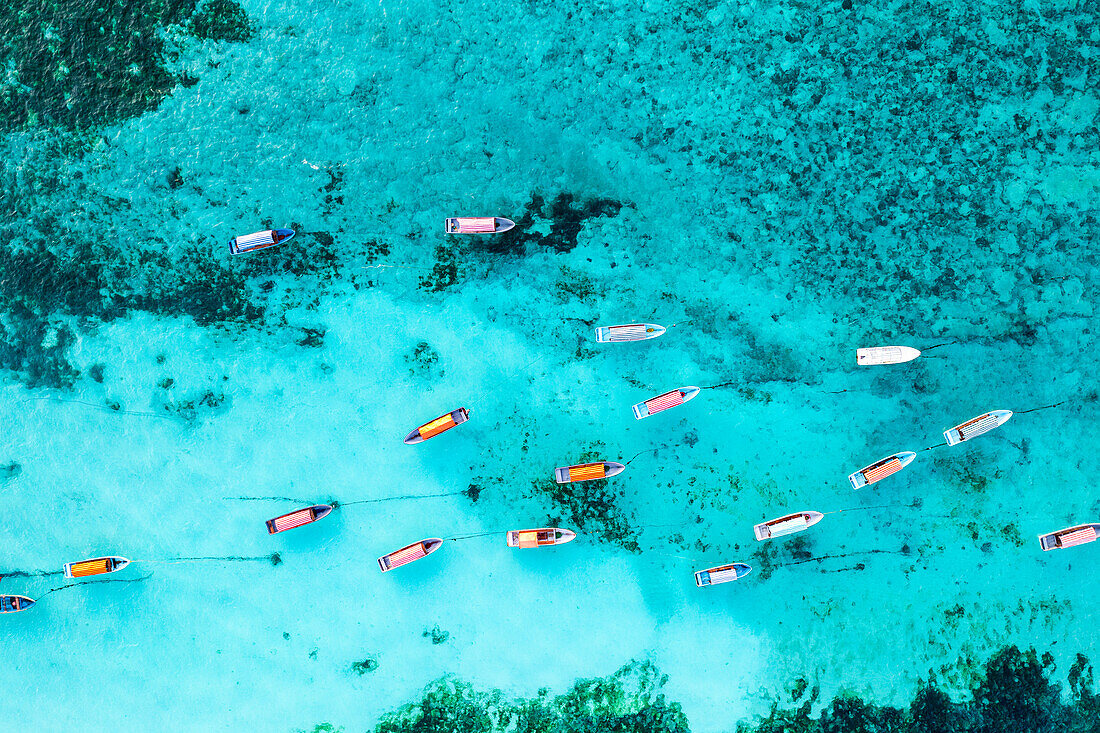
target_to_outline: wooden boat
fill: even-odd
[[[386,572],[424,557],[438,549],[442,546],[444,540],[437,538],[429,538],[412,544],[379,558],[378,562],[382,572]]]
[[[607,461],[573,465],[565,467],[556,467],[555,472],[555,480],[560,484],[572,482],[605,479],[621,473],[626,467],[620,463]]]
[[[36,602],[32,599],[24,596],[16,595],[0,595],[0,614],[24,611],[34,606]]]
[[[289,241],[296,233],[291,229],[277,229],[275,230],[267,230],[237,237],[230,241],[229,246],[231,254],[242,254],[272,247]]]
[[[700,391],[699,387],[689,386],[671,391],[637,404],[632,407],[636,419],[641,419],[682,404],[694,398]]]
[[[996,410],[984,414],[967,421],[944,432],[944,436],[948,445],[952,446],[985,433],[1003,424],[1014,415],[1010,410]]]
[[[617,325],[608,327],[599,327],[595,329],[597,343],[640,341],[656,338],[666,333],[666,328],[660,325],[640,323],[640,324]]]
[[[757,541],[775,538],[806,530],[821,520],[824,514],[814,511],[805,511],[792,514],[753,526]]]
[[[919,358],[921,352],[915,348],[904,346],[881,346],[879,347],[857,348],[857,365],[881,365],[903,363]]]
[[[1100,533],[1100,523],[1092,523],[1079,525],[1051,533],[1039,536],[1041,546],[1044,551],[1067,548],[1096,541]]]
[[[524,549],[563,544],[572,541],[576,536],[575,532],[566,529],[554,528],[540,528],[538,529],[519,530],[507,531],[506,536],[506,542],[508,547]]]
[[[121,557],[102,557],[63,565],[65,578],[77,578],[117,572],[130,564],[128,559]]]
[[[853,489],[859,489],[877,482],[909,465],[916,458],[916,453],[907,451],[894,454],[855,472],[848,477]]]
[[[314,522],[328,515],[334,508],[330,505],[314,505],[271,519],[266,522],[269,534],[274,534]]]
[[[508,219],[499,217],[455,217],[446,219],[446,233],[451,234],[494,233],[501,233],[509,230],[516,226],[514,222]]]
[[[469,417],[468,410],[462,407],[424,424],[408,434],[404,440],[405,444],[416,444],[435,436],[467,421]]]
[[[696,572],[694,575],[697,586],[700,587],[719,584],[736,580],[743,577],[751,572],[751,567],[743,563],[733,563]]]

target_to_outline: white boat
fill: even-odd
[[[1013,415],[1012,411],[1006,410],[996,410],[978,416],[944,432],[944,437],[948,445],[952,446],[983,434],[1007,422]]]
[[[497,217],[454,217],[446,219],[446,234],[501,233],[511,229],[516,225],[513,221],[505,218]]]
[[[643,419],[657,413],[682,404],[694,398],[699,393],[700,388],[693,386],[689,386],[670,391],[658,396],[631,406],[636,419]]]
[[[131,563],[128,559],[121,557],[103,557],[83,561],[65,564],[63,568],[65,578],[76,578],[116,572],[121,570]]]
[[[1049,551],[1055,549],[1062,549],[1092,542],[1096,540],[1100,534],[1100,523],[1079,525],[1051,533],[1039,536],[1041,546],[1044,551]]]
[[[515,530],[506,532],[506,543],[508,547],[525,549],[564,544],[573,540],[576,536],[575,532],[566,529],[556,528],[540,528],[525,530]]]
[[[608,327],[599,327],[595,329],[597,343],[640,341],[656,338],[666,333],[666,328],[657,324],[638,323],[638,324],[617,325]]]
[[[719,584],[736,580],[741,578],[751,572],[751,567],[743,563],[733,563],[696,572],[694,575],[696,583],[698,587],[702,587]]]
[[[916,456],[916,453],[907,451],[894,454],[874,463],[851,474],[849,480],[853,488],[857,490],[881,480],[886,477],[901,470],[912,462]]]
[[[559,484],[608,478],[619,474],[626,468],[622,463],[602,461],[598,462],[561,467],[555,468],[555,479]]]
[[[857,348],[857,365],[881,365],[903,363],[919,358],[921,352],[915,348],[904,346],[881,346],[877,347]]]
[[[775,538],[806,530],[821,520],[824,514],[814,511],[803,511],[755,525],[754,532],[758,541]]]

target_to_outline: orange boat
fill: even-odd
[[[557,528],[538,528],[540,529],[517,530],[506,532],[506,542],[508,547],[524,549],[563,544],[572,541],[576,536],[574,531]]]
[[[120,557],[103,557],[77,562],[64,564],[64,578],[77,578],[117,572],[130,564],[128,559]]]
[[[609,478],[622,472],[626,467],[620,463],[603,461],[555,468],[555,478],[558,484]]]
[[[429,538],[410,545],[377,559],[382,572],[386,572],[424,557],[438,549],[443,544],[443,540],[439,538]]]
[[[465,422],[469,419],[468,409],[462,407],[455,410],[422,425],[407,435],[403,442],[410,445],[422,442]]]

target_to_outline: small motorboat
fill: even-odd
[[[609,478],[622,472],[626,467],[620,463],[607,461],[560,467],[555,468],[555,478],[558,484]]]
[[[641,419],[682,404],[694,398],[700,391],[699,387],[689,386],[671,391],[637,404],[632,407],[636,419]]]
[[[599,327],[595,329],[597,343],[640,341],[656,338],[666,333],[666,328],[660,325],[643,323],[641,324],[618,325],[607,327]]]
[[[496,233],[501,233],[509,230],[516,226],[514,222],[508,219],[499,217],[455,217],[446,219],[446,233],[451,234]]]
[[[422,442],[469,420],[469,414],[466,408],[462,407],[422,425],[408,434],[403,442],[410,445]]]
[[[330,505],[314,505],[281,516],[267,521],[266,524],[270,535],[314,522],[328,515],[334,508]]]
[[[16,595],[0,595],[0,614],[24,611],[34,606],[36,602],[32,599],[24,596]]]
[[[948,445],[952,446],[983,434],[1007,422],[1013,415],[1012,411],[1006,410],[995,410],[976,417],[944,432],[944,436]]]
[[[240,254],[252,252],[285,243],[295,236],[295,232],[291,229],[277,229],[254,233],[237,237],[230,241],[229,246],[231,254]]]
[[[734,563],[716,567],[694,573],[696,584],[700,587],[719,584],[736,580],[743,577],[751,572],[751,567],[743,563]]]
[[[814,511],[803,511],[753,526],[757,541],[775,538],[806,530],[821,520],[824,514]]]
[[[908,362],[919,357],[921,352],[915,348],[904,346],[880,346],[880,347],[857,348],[857,365],[884,365]]]
[[[405,547],[379,558],[378,562],[382,572],[386,572],[424,557],[438,549],[442,546],[443,540],[439,538],[429,538]]]
[[[128,559],[121,557],[102,557],[83,561],[65,564],[63,568],[65,578],[77,578],[117,572],[130,564]]]
[[[906,451],[897,453],[859,470],[848,477],[853,489],[859,489],[877,482],[909,465],[916,458],[916,453]]]
[[[534,548],[553,545],[559,545],[572,541],[576,536],[575,532],[566,529],[554,528],[538,528],[540,529],[517,530],[506,532],[506,542],[508,547],[519,548]]]
[[[1051,533],[1039,536],[1041,546],[1044,551],[1067,548],[1096,541],[1100,532],[1100,523],[1079,525]]]

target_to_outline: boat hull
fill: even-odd
[[[857,348],[857,365],[865,366],[870,365],[885,365],[901,363],[911,361],[919,357],[921,352],[915,348],[904,346],[883,346],[877,347]]]
[[[410,445],[417,444],[436,436],[467,421],[470,417],[467,408],[461,407],[420,426],[409,433],[404,440],[405,444]]]
[[[599,480],[612,477],[622,472],[626,467],[621,463],[605,461],[587,464],[579,464],[555,468],[555,481],[560,484],[580,481]]]
[[[441,547],[444,540],[438,538],[429,538],[405,547],[378,558],[380,569],[384,573],[427,556]]]
[[[1093,542],[1100,536],[1100,523],[1089,523],[1075,526],[1039,536],[1040,545],[1043,551],[1048,551],[1058,549],[1067,549],[1082,544]]]
[[[131,563],[127,558],[108,556],[66,564],[63,567],[64,577],[70,579],[111,573],[120,571]]]
[[[1013,416],[1012,410],[994,410],[967,421],[944,432],[944,439],[950,447],[984,434],[1005,423]]]
[[[687,402],[694,398],[699,393],[700,388],[693,386],[688,386],[659,395],[655,397],[632,406],[632,410],[636,419],[644,419],[650,416]],[[668,397],[676,392],[680,392],[680,401],[667,407],[661,406],[662,399]],[[655,405],[660,408],[651,410]]]
[[[36,601],[28,597],[16,595],[0,595],[0,614],[11,613],[15,613],[27,610],[35,605]]]
[[[647,340],[659,337],[666,332],[666,328],[658,324],[640,323],[642,324],[631,324],[606,327],[599,327],[595,329],[597,343],[631,342]]]
[[[269,534],[274,534],[286,531],[300,526],[304,526],[315,522],[328,515],[334,508],[330,505],[315,505],[294,511],[267,521],[266,524]]]
[[[916,458],[916,453],[907,451],[894,454],[861,469],[848,477],[853,489],[859,489],[877,482],[899,471],[909,465]]]
[[[754,533],[758,541],[777,538],[806,530],[821,520],[824,514],[814,511],[805,511],[792,514],[754,526]]]
[[[229,246],[231,254],[235,255],[253,252],[284,244],[295,236],[295,231],[291,229],[274,229],[237,237],[230,241]],[[269,235],[265,241],[261,235]]]
[[[715,585],[740,579],[750,573],[752,569],[749,565],[742,563],[733,563],[693,573],[698,587],[703,587],[711,585]]]
[[[445,226],[446,233],[451,234],[496,234],[508,231],[515,227],[515,223],[509,219],[501,217],[492,217],[494,229],[490,230],[471,228],[463,224],[462,219],[473,219],[477,217],[454,217],[446,219]],[[481,217],[480,219],[486,220],[491,217]]]
[[[565,544],[575,539],[576,535],[572,530],[557,528],[539,528],[537,529],[507,531],[506,536],[506,543],[508,547],[525,549]]]

